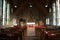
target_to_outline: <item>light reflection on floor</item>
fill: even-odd
[[[35,36],[35,27],[27,27],[27,36]]]
[[[29,27],[28,25],[27,30],[27,35],[25,36],[25,40],[37,40],[39,38],[37,37],[36,36],[35,31],[35,27]]]

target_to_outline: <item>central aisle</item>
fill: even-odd
[[[35,28],[36,27],[27,27],[27,32],[26,33],[25,40],[38,40],[38,37],[36,37]]]
[[[35,27],[27,27],[27,35],[25,36],[36,36],[35,33]]]

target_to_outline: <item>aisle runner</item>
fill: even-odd
[[[27,27],[27,36],[35,36],[35,27]]]

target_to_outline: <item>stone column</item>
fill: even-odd
[[[9,25],[10,19],[10,3],[7,3],[7,25]]]
[[[59,7],[59,0],[56,0],[56,11],[57,21],[56,19],[57,23],[55,24],[60,25],[59,18],[60,18]]]
[[[49,19],[50,17],[50,24],[52,27],[53,23],[53,9],[52,7],[48,10],[50,10],[49,14],[50,13]]]
[[[56,8],[55,3],[52,4],[53,12],[53,24],[55,27],[56,23]]]
[[[51,8],[49,8],[49,25],[51,25]]]
[[[6,0],[3,0],[3,21],[2,25],[5,26],[6,24],[6,6],[7,8],[6,4]]]

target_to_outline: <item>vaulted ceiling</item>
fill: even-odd
[[[11,8],[13,8],[14,12],[15,15],[19,15],[19,12],[22,12],[26,7],[30,5],[30,3],[35,6],[36,6],[36,7],[39,11],[40,12],[44,15],[46,16],[50,13],[48,12],[49,10],[48,9],[50,8],[53,2],[55,2],[55,0],[11,0]],[[48,7],[45,7],[45,5],[48,5]]]

